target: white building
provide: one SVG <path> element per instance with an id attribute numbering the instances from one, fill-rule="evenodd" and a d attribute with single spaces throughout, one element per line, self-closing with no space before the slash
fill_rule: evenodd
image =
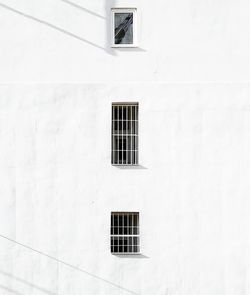
<path id="1" fill-rule="evenodd" d="M 250 149 L 250 40 L 249 1 L 208 1 L 160 0 L 153 2 L 138 0 L 0 0 L 0 295 L 131 295 L 250 295 L 249 209 Z M 116 40 L 112 37 L 116 24 Z M 119 118 L 125 122 L 116 125 Z M 128 47 L 118 47 L 125 42 Z M 124 113 L 118 111 L 122 104 Z"/>

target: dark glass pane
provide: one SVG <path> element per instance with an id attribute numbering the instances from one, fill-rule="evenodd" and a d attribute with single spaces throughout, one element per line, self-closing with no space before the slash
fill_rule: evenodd
<path id="1" fill-rule="evenodd" d="M 138 135 L 138 122 L 136 121 L 134 122 L 135 128 L 135 134 Z"/>
<path id="2" fill-rule="evenodd" d="M 135 106 L 132 106 L 132 120 L 135 120 Z"/>
<path id="3" fill-rule="evenodd" d="M 117 152 L 119 153 L 119 164 L 123 164 L 122 159 L 122 151 Z"/>
<path id="4" fill-rule="evenodd" d="M 114 246 L 118 246 L 118 238 L 114 237 L 113 238 L 113 244 Z"/>
<path id="5" fill-rule="evenodd" d="M 124 238 L 124 253 L 127 253 L 128 251 L 128 238 Z"/>
<path id="6" fill-rule="evenodd" d="M 127 120 L 127 108 L 125 105 L 123 108 L 123 120 Z"/>
<path id="7" fill-rule="evenodd" d="M 132 226 L 132 215 L 130 213 L 129 218 L 129 226 Z"/>
<path id="8" fill-rule="evenodd" d="M 114 163 L 117 164 L 118 164 L 118 152 L 116 151 L 114 155 Z"/>
<path id="9" fill-rule="evenodd" d="M 118 216 L 114 214 L 113 217 L 114 226 L 118 226 Z"/>
<path id="10" fill-rule="evenodd" d="M 134 218 L 133 223 L 134 226 L 138 226 L 138 215 L 136 214 L 134 214 L 133 217 Z"/>
<path id="11" fill-rule="evenodd" d="M 126 150 L 127 146 L 127 138 L 124 136 L 122 140 L 123 142 L 123 150 Z"/>
<path id="12" fill-rule="evenodd" d="M 118 227 L 114 227 L 113 232 L 114 235 L 117 235 L 118 233 Z"/>
<path id="13" fill-rule="evenodd" d="M 134 251 L 134 253 L 138 253 L 138 247 L 134 245 L 133 247 L 134 249 L 133 253 Z"/>
<path id="14" fill-rule="evenodd" d="M 126 134 L 130 135 L 131 133 L 131 121 L 127 121 L 127 129 Z"/>
<path id="15" fill-rule="evenodd" d="M 138 164 L 138 151 L 136 151 L 135 154 L 135 164 Z"/>
<path id="16" fill-rule="evenodd" d="M 128 224 L 128 215 L 125 214 L 124 217 L 124 226 L 126 227 Z"/>
<path id="17" fill-rule="evenodd" d="M 132 152 L 128 151 L 127 159 L 127 163 L 130 164 L 131 164 L 131 153 Z"/>
<path id="18" fill-rule="evenodd" d="M 127 154 L 125 150 L 123 152 L 123 164 L 127 164 L 126 158 L 127 160 L 126 154 L 127 156 Z"/>
<path id="19" fill-rule="evenodd" d="M 135 106 L 135 120 L 138 120 L 138 106 Z"/>
<path id="20" fill-rule="evenodd" d="M 113 252 L 116 253 L 118 253 L 118 247 L 116 246 L 113 247 Z"/>
<path id="21" fill-rule="evenodd" d="M 117 106 L 113 106 L 113 110 L 112 114 L 113 118 L 111 119 L 116 120 L 118 119 L 118 111 Z"/>
<path id="22" fill-rule="evenodd" d="M 122 134 L 122 123 L 124 122 L 120 121 L 119 122 L 119 134 Z"/>
<path id="23" fill-rule="evenodd" d="M 113 121 L 113 125 L 114 129 L 113 130 L 113 134 L 118 134 L 118 121 Z"/>
<path id="24" fill-rule="evenodd" d="M 129 252 L 132 253 L 133 253 L 133 249 L 132 251 L 133 247 L 131 246 L 129 246 Z"/>
<path id="25" fill-rule="evenodd" d="M 118 119 L 121 120 L 122 120 L 122 106 L 118 106 Z"/>
<path id="26" fill-rule="evenodd" d="M 115 37 L 115 44 L 133 44 L 133 13 L 115 13 L 114 17 L 115 19 L 115 29 L 114 27 L 115 33 L 114 31 Z"/>
<path id="27" fill-rule="evenodd" d="M 133 234 L 136 235 L 138 234 L 138 230 L 137 227 L 133 227 Z"/>
<path id="28" fill-rule="evenodd" d="M 131 110 L 131 106 L 128 106 L 127 108 L 128 116 L 128 120 L 131 120 L 132 118 Z"/>
<path id="29" fill-rule="evenodd" d="M 123 138 L 121 137 L 119 137 L 119 148 L 117 149 L 122 150 L 123 144 Z"/>
<path id="30" fill-rule="evenodd" d="M 134 135 L 136 134 L 135 121 L 133 121 L 132 132 Z"/>
<path id="31" fill-rule="evenodd" d="M 119 226 L 121 227 L 123 224 L 123 216 L 121 215 L 119 215 Z"/>

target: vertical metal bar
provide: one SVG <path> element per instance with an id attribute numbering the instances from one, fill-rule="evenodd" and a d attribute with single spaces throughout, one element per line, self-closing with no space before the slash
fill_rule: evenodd
<path id="1" fill-rule="evenodd" d="M 131 164 L 133 164 L 132 155 L 133 151 L 132 153 L 133 145 L 133 138 L 132 134 L 133 130 L 132 126 L 133 128 L 132 124 L 133 120 L 132 122 L 133 116 L 133 107 L 131 104 L 131 113 L 130 126 L 131 130 L 130 135 L 131 133 L 130 138 L 130 146 L 131 144 L 130 149 L 130 156 Z"/>
<path id="2" fill-rule="evenodd" d="M 114 107 L 112 104 L 112 132 L 111 141 L 112 139 L 111 148 L 111 163 L 114 164 Z"/>
<path id="3" fill-rule="evenodd" d="M 119 108 L 121 107 L 117 106 L 117 120 L 118 130 L 117 137 L 118 139 L 117 144 L 118 142 L 117 149 L 117 164 L 119 164 L 119 157 L 120 141 L 120 133 L 119 126 L 120 128 L 119 113 L 120 109 Z"/>
<path id="4" fill-rule="evenodd" d="M 132 226 L 133 224 L 132 229 L 132 252 L 134 252 L 134 238 L 133 240 L 134 234 L 134 214 L 132 214 Z"/>
<path id="5" fill-rule="evenodd" d="M 126 164 L 128 164 L 128 114 L 129 108 L 130 107 L 126 106 Z"/>
<path id="6" fill-rule="evenodd" d="M 117 218 L 118 232 L 117 241 L 118 239 L 117 243 L 118 251 L 116 252 L 119 252 L 119 244 L 120 240 L 119 237 L 120 239 L 120 234 L 119 221 L 119 214 L 117 214 Z"/>
<path id="7" fill-rule="evenodd" d="M 124 214 L 122 214 L 122 224 L 123 222 L 122 226 L 123 226 L 122 230 L 123 238 L 122 243 L 123 241 L 122 247 L 122 251 L 124 254 Z"/>
<path id="8" fill-rule="evenodd" d="M 135 122 L 135 131 L 136 135 L 135 137 L 136 141 L 135 143 L 135 147 L 136 153 L 135 151 L 136 159 L 135 163 L 138 164 L 138 105 L 136 105 L 135 110 L 136 108 L 135 117 L 136 121 Z"/>
<path id="9" fill-rule="evenodd" d="M 111 251 L 113 254 L 114 250 L 114 235 L 113 237 L 114 233 L 114 218 L 112 212 L 111 215 Z"/>
<path id="10" fill-rule="evenodd" d="M 124 140 L 123 135 L 124 125 L 123 110 L 123 106 L 121 106 L 122 118 L 122 125 L 121 123 L 122 131 L 122 138 L 121 136 L 122 140 L 122 162 L 121 160 L 123 166 L 124 163 L 123 154 L 123 148 Z"/>

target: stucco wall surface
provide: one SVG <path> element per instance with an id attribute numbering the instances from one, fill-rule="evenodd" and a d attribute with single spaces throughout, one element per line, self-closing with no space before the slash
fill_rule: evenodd
<path id="1" fill-rule="evenodd" d="M 41 294 L 56 295 L 94 295 L 98 294 L 117 295 L 139 294 L 144 295 L 246 295 L 250 293 L 249 268 L 249 234 L 250 124 L 250 84 L 205 83 L 195 84 L 143 84 L 139 83 L 93 84 L 1 84 L 0 92 L 0 294 L 37 295 Z M 136 169 L 121 169 L 110 165 L 111 117 L 111 101 L 139 101 L 139 147 L 140 166 Z M 142 256 L 112 256 L 109 248 L 110 222 L 110 211 L 140 211 Z"/>
<path id="2" fill-rule="evenodd" d="M 116 81 L 120 82 L 133 81 L 211 81 L 249 81 L 250 75 L 250 66 L 249 51 L 250 43 L 249 0 L 159 0 L 155 1 L 129 0 L 0 0 L 0 82 L 61 82 Z M 138 37 L 139 47 L 132 49 L 110 49 L 111 24 L 110 17 L 110 11 L 111 7 L 134 7 L 138 9 Z"/>

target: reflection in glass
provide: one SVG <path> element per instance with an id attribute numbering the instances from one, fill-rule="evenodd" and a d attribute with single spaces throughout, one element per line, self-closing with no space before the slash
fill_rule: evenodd
<path id="1" fill-rule="evenodd" d="M 133 13 L 115 13 L 114 16 L 115 26 L 114 31 L 115 29 L 115 44 L 133 44 Z"/>

